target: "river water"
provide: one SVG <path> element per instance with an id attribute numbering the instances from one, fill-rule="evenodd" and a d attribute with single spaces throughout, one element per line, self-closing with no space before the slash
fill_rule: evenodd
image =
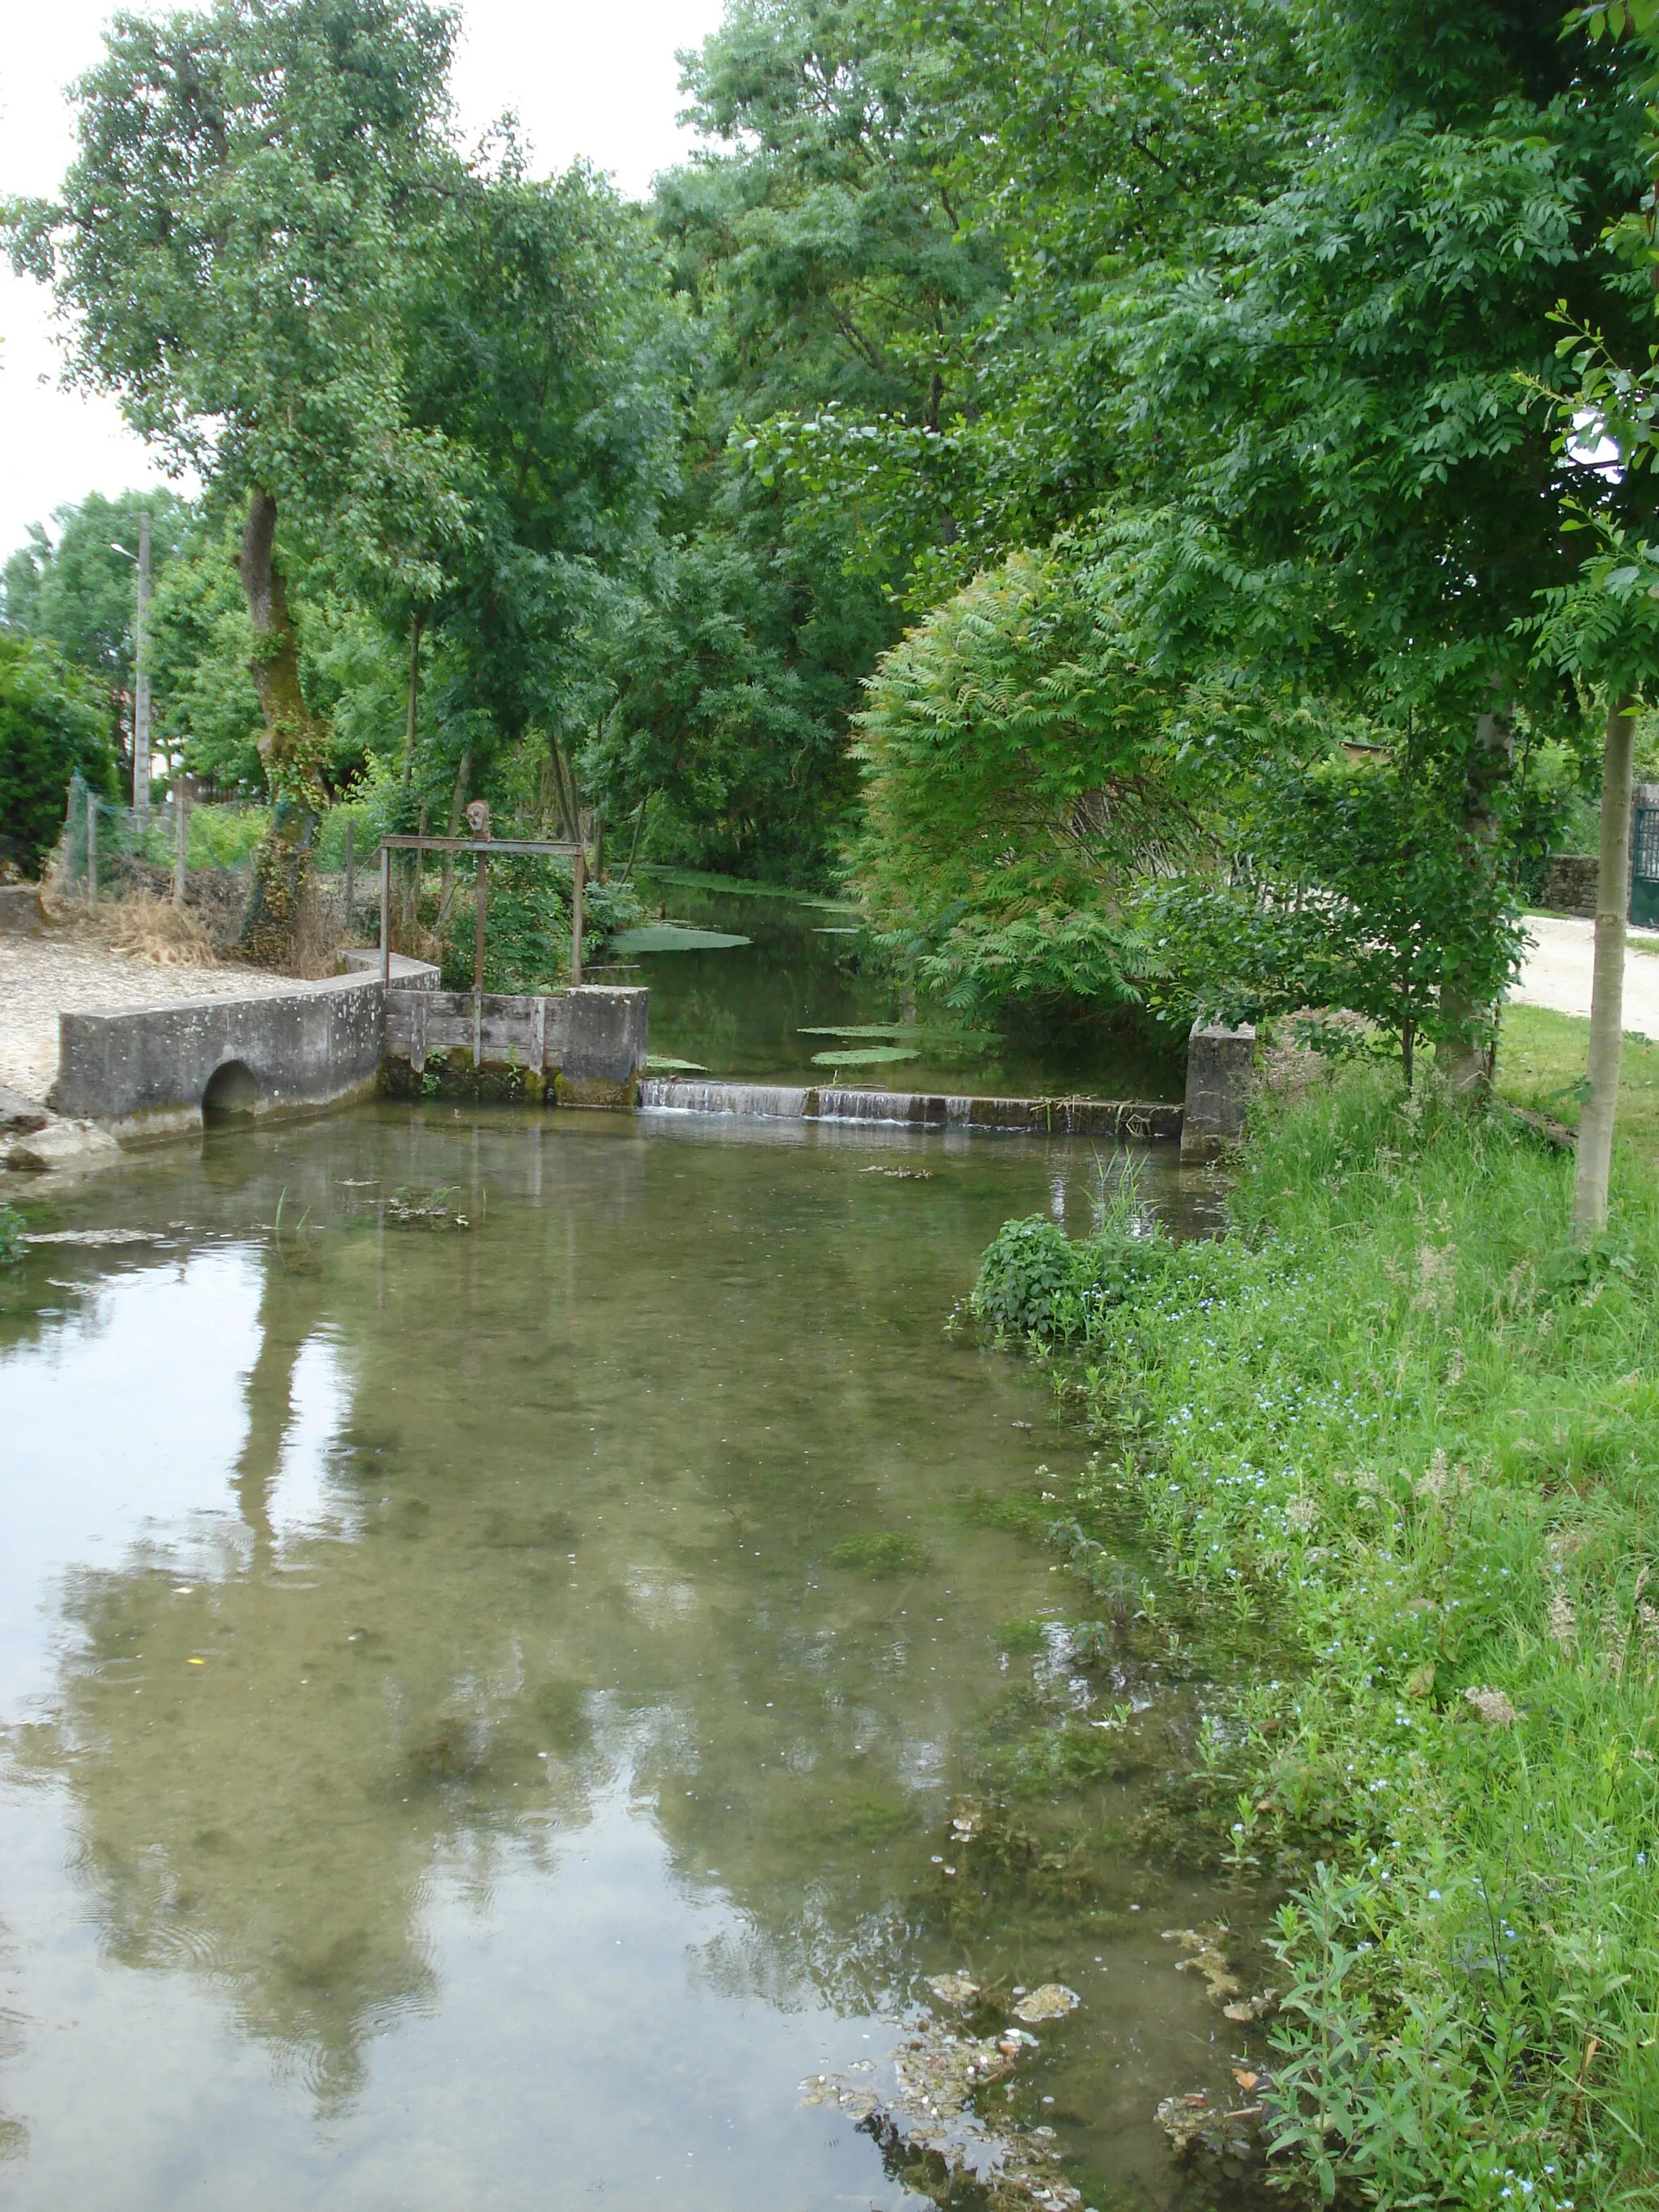
<path id="1" fill-rule="evenodd" d="M 31 1213 L 37 1233 L 123 1231 L 149 1242 L 37 1243 L 0 1289 L 0 2197 L 20 2212 L 576 2210 L 819 2212 L 923 2203 L 845 2111 L 803 2103 L 802 2080 L 882 2057 L 946 1971 L 1070 1985 L 1084 2002 L 1026 2055 L 1008 2111 L 1048 2126 L 1091 2205 L 1167 2205 L 1182 2186 L 1151 2112 L 1171 2089 L 1224 2087 L 1229 2032 L 1158 1936 L 1225 1902 L 1151 1871 L 1112 1839 L 1137 1782 L 1022 1815 L 1071 1825 L 1065 1881 L 947 1867 L 950 1809 L 1009 1698 L 1055 1689 L 1056 1646 L 1005 1625 L 1061 1618 L 1076 1599 L 1045 1552 L 984 1510 L 1081 1455 L 1024 1363 L 943 1327 L 1000 1222 L 1036 1209 L 1086 1228 L 1106 1158 L 1088 1145 L 602 1115 L 464 1110 L 388 1107 L 158 1151 Z M 1181 1212 L 1168 1153 L 1141 1159 L 1148 1200 Z M 1159 1692 L 1062 1680 L 1072 1702 Z"/>
<path id="2" fill-rule="evenodd" d="M 1047 1005 L 993 1017 L 977 1031 L 966 1018 L 936 1008 L 924 1016 L 909 1058 L 860 1064 L 849 1054 L 899 1048 L 890 1039 L 843 1033 L 900 1022 L 902 1005 L 892 977 L 870 957 L 868 939 L 853 908 L 654 870 L 639 881 L 650 910 L 702 929 L 748 938 L 748 944 L 713 950 L 645 951 L 622 955 L 635 966 L 617 979 L 647 983 L 652 990 L 651 1048 L 730 1079 L 796 1085 L 834 1081 L 911 1091 L 1171 1100 L 1180 1098 L 1184 1071 L 1179 1057 L 1158 1053 L 1105 1018 Z"/>

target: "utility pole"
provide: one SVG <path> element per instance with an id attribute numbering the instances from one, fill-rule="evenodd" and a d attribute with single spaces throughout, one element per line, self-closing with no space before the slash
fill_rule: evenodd
<path id="1" fill-rule="evenodd" d="M 133 806 L 142 821 L 149 810 L 150 738 L 150 702 L 148 633 L 151 574 L 151 516 L 148 507 L 140 511 L 137 565 L 137 605 L 134 653 Z"/>

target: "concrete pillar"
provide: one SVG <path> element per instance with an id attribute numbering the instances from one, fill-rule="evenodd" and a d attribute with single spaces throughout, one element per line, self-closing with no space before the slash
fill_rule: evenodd
<path id="1" fill-rule="evenodd" d="M 1241 1139 L 1253 1077 L 1256 1031 L 1252 1024 L 1232 1027 L 1194 1024 L 1190 1032 L 1180 1156 L 1183 1164 L 1202 1164 L 1220 1157 Z"/>

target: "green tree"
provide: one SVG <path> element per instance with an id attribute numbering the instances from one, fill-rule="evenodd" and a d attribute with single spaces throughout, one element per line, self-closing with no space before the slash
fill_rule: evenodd
<path id="1" fill-rule="evenodd" d="M 858 718 L 866 823 L 854 852 L 858 883 L 896 953 L 914 975 L 957 1002 L 981 994 L 1043 989 L 1135 997 L 1136 933 L 1127 911 L 1148 874 L 1176 869 L 1218 850 L 1202 810 L 1201 763 L 1182 743 L 1181 686 L 1147 665 L 1112 590 L 1115 580 L 1069 549 L 1069 557 L 1018 556 L 969 585 L 915 628 L 882 662 Z"/>
<path id="2" fill-rule="evenodd" d="M 110 795 L 115 785 L 107 726 L 97 690 L 81 672 L 67 666 L 49 644 L 9 631 L 0 632 L 0 852 L 15 865 L 36 869 L 55 843 L 64 818 L 66 793 L 76 769 L 94 789 Z"/>
<path id="3" fill-rule="evenodd" d="M 1310 33 L 1310 52 L 1341 97 L 1334 127 L 1314 142 L 1290 183 L 1213 235 L 1205 263 L 1127 286 L 1114 303 L 1127 463 L 1143 496 L 1179 497 L 1212 521 L 1246 577 L 1291 583 L 1302 611 L 1276 649 L 1279 665 L 1327 697 L 1396 721 L 1410 711 L 1420 733 L 1457 763 L 1465 791 L 1459 842 L 1498 887 L 1513 866 L 1500 831 L 1516 720 L 1583 741 L 1579 707 L 1532 662 L 1522 628 L 1542 592 L 1570 583 L 1577 565 L 1565 526 L 1588 475 L 1529 409 L 1528 382 L 1548 373 L 1557 300 L 1626 335 L 1647 313 L 1607 234 L 1629 202 L 1641 168 L 1642 107 L 1633 70 L 1560 36 L 1556 11 L 1539 4 L 1454 12 L 1424 39 L 1419 11 L 1400 0 L 1352 0 Z M 1479 1081 L 1493 1013 L 1474 969 L 1443 979 L 1446 1060 L 1459 1087 Z M 1615 511 L 1639 516 L 1648 494 L 1628 482 L 1607 495 Z"/>
<path id="4" fill-rule="evenodd" d="M 397 568 L 401 522 L 412 510 L 465 526 L 441 443 L 412 429 L 404 403 L 399 329 L 404 288 L 444 181 L 458 168 L 443 140 L 451 18 L 417 0 L 222 0 L 207 14 L 116 18 L 104 60 L 79 82 L 79 150 L 58 201 L 15 210 L 10 234 L 18 265 L 50 282 L 75 322 L 74 368 L 85 383 L 116 394 L 133 427 L 244 509 L 239 564 L 255 643 L 252 671 L 262 703 L 261 755 L 276 807 L 249 927 L 249 943 L 276 955 L 286 949 L 310 830 L 322 737 L 302 688 L 288 585 L 286 535 L 328 545 L 362 572 Z"/>
<path id="5" fill-rule="evenodd" d="M 85 673 L 104 697 L 113 750 L 129 787 L 131 771 L 131 722 L 137 601 L 135 562 L 140 512 L 148 508 L 152 519 L 152 573 L 159 586 L 185 538 L 191 511 L 175 495 L 161 489 L 126 492 L 112 500 L 94 492 L 78 505 L 65 505 L 54 511 L 55 538 L 40 524 L 31 526 L 27 544 L 10 557 L 4 572 L 4 619 L 7 627 L 50 641 L 64 661 Z"/>

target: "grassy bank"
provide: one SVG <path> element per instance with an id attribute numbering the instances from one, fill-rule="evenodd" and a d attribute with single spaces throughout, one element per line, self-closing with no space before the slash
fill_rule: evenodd
<path id="1" fill-rule="evenodd" d="M 1609 1235 L 1586 1257 L 1566 1242 L 1571 1161 L 1496 1120 L 1470 1126 L 1379 1073 L 1357 1073 L 1261 1116 L 1233 1198 L 1234 1234 L 1180 1248 L 1121 1218 L 1100 1239 L 1069 1246 L 1050 1224 L 1010 1224 L 988 1253 L 978 1297 L 988 1319 L 1070 1340 L 1102 1452 L 1068 1502 L 1084 1532 L 1133 1499 L 1193 1601 L 1220 1620 L 1255 1620 L 1294 1657 L 1212 1727 L 1207 1794 L 1218 1844 L 1294 1887 L 1280 1914 L 1276 2139 L 1328 2194 L 1352 2189 L 1386 2204 L 1589 2209 L 1659 2203 L 1659 1376 L 1655 1367 L 1659 1188 L 1625 1157 Z"/>
<path id="2" fill-rule="evenodd" d="M 1589 1021 L 1538 1008 L 1512 1005 L 1505 1009 L 1498 1059 L 1497 1085 L 1500 1096 L 1576 1127 L 1587 1065 Z M 1634 1159 L 1659 1172 L 1659 1042 L 1627 1032 L 1620 1072 L 1618 1133 L 1621 1147 Z"/>

